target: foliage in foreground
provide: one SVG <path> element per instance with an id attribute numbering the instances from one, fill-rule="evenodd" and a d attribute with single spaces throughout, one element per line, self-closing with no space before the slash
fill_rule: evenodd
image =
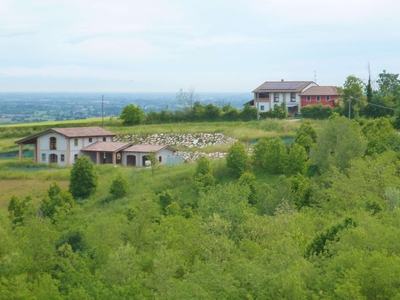
<path id="1" fill-rule="evenodd" d="M 196 164 L 162 168 L 152 176 L 149 169 L 109 168 L 103 166 L 96 168 L 101 182 L 96 193 L 86 201 L 76 201 L 74 210 L 64 214 L 60 209 L 55 222 L 50 216 L 35 213 L 29 198 L 24 205 L 16 197 L 9 203 L 9 213 L 0 210 L 0 296 L 6 299 L 105 299 L 395 299 L 400 295 L 400 244 L 395 242 L 400 239 L 400 164 L 396 147 L 398 138 L 366 124 L 360 125 L 355 122 L 343 122 L 341 117 L 335 116 L 328 122 L 324 123 L 310 147 L 309 165 L 319 167 L 318 172 L 298 172 L 293 176 L 286 167 L 280 175 L 272 175 L 273 171 L 253 164 L 253 172 L 246 171 L 238 178 L 231 177 L 225 163 L 203 161 Z M 364 153 L 357 155 L 344 155 L 339 162 L 334 158 L 329 158 L 326 166 L 313 158 L 315 148 L 321 149 L 328 138 L 346 138 L 353 137 L 363 146 Z M 117 177 L 120 171 L 132 187 L 124 197 L 110 202 L 102 201 L 109 191 L 108 179 Z M 195 174 L 211 174 L 215 175 L 215 185 L 196 193 Z M 295 158 L 308 154 L 303 145 L 296 144 L 286 151 L 288 156 L 297 148 Z M 57 199 L 61 192 L 54 183 L 48 192 L 50 198 Z M 340 120 L 342 132 L 336 131 L 332 135 L 327 129 Z M 340 147 L 348 147 L 346 143 L 329 148 L 341 152 Z M 382 119 L 379 128 L 391 130 Z M 262 146 L 254 155 L 265 156 Z M 274 147 L 281 151 L 278 141 L 274 141 Z M 271 141 L 259 142 L 265 146 Z"/>

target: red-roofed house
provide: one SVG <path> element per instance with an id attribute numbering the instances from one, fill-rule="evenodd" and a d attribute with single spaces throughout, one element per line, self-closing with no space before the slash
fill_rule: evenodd
<path id="1" fill-rule="evenodd" d="M 53 128 L 17 141 L 16 142 L 19 146 L 19 158 L 21 161 L 23 156 L 22 146 L 25 144 L 34 144 L 34 159 L 35 163 L 54 163 L 63 166 L 67 166 L 73 164 L 76 158 L 81 155 L 88 155 L 95 164 L 121 164 L 125 166 L 145 166 L 145 162 L 150 152 L 155 152 L 160 163 L 165 164 L 168 156 L 174 156 L 176 150 L 171 147 L 167 146 L 137 145 L 133 146 L 132 143 L 124 142 L 112 142 L 116 134 L 99 127 L 78 127 L 74 128 Z"/>
<path id="2" fill-rule="evenodd" d="M 321 104 L 325 106 L 329 106 L 333 108 L 335 104 L 335 100 L 339 98 L 340 95 L 336 87 L 332 86 L 314 86 L 300 93 L 301 99 L 301 105 L 302 107 L 310 105 L 316 105 Z"/>

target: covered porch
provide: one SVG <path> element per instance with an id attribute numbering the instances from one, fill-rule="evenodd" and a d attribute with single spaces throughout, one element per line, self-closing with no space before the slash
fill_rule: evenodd
<path id="1" fill-rule="evenodd" d="M 118 164 L 122 164 L 122 150 L 126 149 L 132 145 L 132 143 L 120 142 L 97 142 L 82 149 L 81 152 L 85 155 L 89 156 L 92 162 L 96 164 L 112 164 L 116 165 Z"/>

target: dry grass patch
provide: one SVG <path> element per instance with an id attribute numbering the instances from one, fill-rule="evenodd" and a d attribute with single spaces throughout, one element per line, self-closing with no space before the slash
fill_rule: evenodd
<path id="1" fill-rule="evenodd" d="M 10 180 L 6 179 L 0 179 L 0 188 L 1 192 L 0 197 L 0 209 L 4 209 L 7 210 L 8 204 L 14 194 L 15 195 L 22 199 L 28 196 L 32 197 L 34 204 L 38 204 L 46 194 L 50 186 L 53 181 L 45 181 L 37 179 Z M 56 181 L 63 189 L 68 189 L 69 181 Z"/>

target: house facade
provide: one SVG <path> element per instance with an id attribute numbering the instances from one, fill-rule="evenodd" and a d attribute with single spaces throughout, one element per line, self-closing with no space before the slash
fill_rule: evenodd
<path id="1" fill-rule="evenodd" d="M 34 159 L 35 163 L 43 163 L 48 164 L 53 163 L 62 166 L 72 165 L 80 155 L 87 155 L 95 164 L 120 164 L 126 166 L 145 166 L 145 162 L 149 153 L 155 151 L 161 164 L 166 163 L 167 157 L 175 155 L 176 150 L 168 146 L 138 145 L 133 146 L 132 143 L 124 142 L 112 142 L 116 134 L 99 127 L 78 127 L 76 128 L 58 128 L 50 129 L 38 134 L 23 139 L 16 142 L 19 146 L 19 159 L 22 160 L 23 156 L 23 144 L 34 144 Z M 133 162 L 127 159 L 128 155 Z"/>
<path id="2" fill-rule="evenodd" d="M 317 84 L 312 81 L 286 81 L 283 80 L 279 81 L 267 81 L 258 87 L 253 91 L 254 95 L 254 99 L 248 103 L 257 108 L 259 112 L 266 112 L 273 109 L 275 105 L 280 105 L 285 102 L 288 112 L 291 113 L 299 112 L 301 107 L 301 100 L 300 93 L 305 91 L 310 88 L 317 85 Z"/>
<path id="3" fill-rule="evenodd" d="M 301 105 L 302 107 L 310 105 L 316 105 L 321 104 L 325 106 L 329 106 L 333 108 L 335 105 L 335 100 L 339 98 L 340 95 L 336 87 L 332 86 L 313 86 L 300 94 L 301 98 Z"/>

